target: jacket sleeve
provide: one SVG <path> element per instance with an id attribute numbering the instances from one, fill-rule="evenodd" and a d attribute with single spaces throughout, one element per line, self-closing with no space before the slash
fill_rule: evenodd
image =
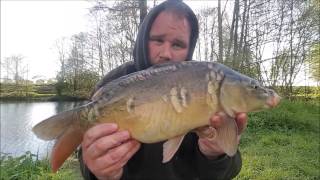
<path id="1" fill-rule="evenodd" d="M 102 78 L 96 85 L 91 93 L 90 97 L 92 97 L 96 91 L 106 84 L 107 83 L 122 76 L 129 74 L 135 71 L 134 64 L 132 61 L 128 62 L 123 64 L 111 71 Z M 80 148 L 78 152 L 78 158 L 79 160 L 81 173 L 85 180 L 95 180 L 97 179 L 94 174 L 90 171 L 83 161 L 82 156 L 82 149 Z"/>
<path id="2" fill-rule="evenodd" d="M 223 179 L 223 180 L 227 179 L 231 179 L 238 175 L 241 169 L 242 163 L 241 155 L 239 151 L 232 157 L 226 156 L 228 155 L 223 155 L 214 160 L 210 160 L 203 155 L 199 149 L 198 145 L 196 151 L 196 160 L 198 171 L 199 179 Z"/>
<path id="3" fill-rule="evenodd" d="M 97 180 L 97 178 L 95 176 L 88 168 L 84 163 L 82 157 L 82 149 L 80 148 L 78 152 L 78 157 L 80 165 L 80 170 L 82 175 L 85 180 Z"/>

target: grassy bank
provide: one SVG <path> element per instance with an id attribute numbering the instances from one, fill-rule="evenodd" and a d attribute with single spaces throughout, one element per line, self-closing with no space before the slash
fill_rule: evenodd
<path id="1" fill-rule="evenodd" d="M 304 179 L 320 179 L 320 109 L 319 100 L 309 101 L 298 101 L 292 102 L 284 100 L 278 108 L 262 112 L 249 114 L 249 119 L 248 126 L 241 139 L 240 150 L 242 152 L 243 164 L 241 172 L 235 179 L 239 180 L 254 179 Z M 56 180 L 73 179 L 81 179 L 78 162 L 74 157 L 69 159 L 58 173 L 54 174 L 50 172 L 48 160 L 36 160 L 35 156 L 28 153 L 26 155 L 16 158 L 12 158 L 5 156 L 1 156 L 1 168 L 0 179 L 52 179 Z"/>
<path id="2" fill-rule="evenodd" d="M 84 91 L 68 92 L 69 93 L 65 92 L 63 94 L 59 95 L 57 94 L 56 89 L 54 84 L 43 84 L 39 85 L 35 84 L 26 85 L 6 84 L 1 84 L 0 82 L 0 100 L 3 101 L 80 101 L 87 100 L 89 92 Z"/>
<path id="3" fill-rule="evenodd" d="M 70 96 L 64 95 L 59 96 L 55 94 L 49 94 L 51 95 L 45 94 L 46 95 L 40 94 L 36 94 L 34 95 L 30 95 L 26 96 L 22 95 L 18 96 L 17 95 L 13 96 L 7 95 L 0 96 L 0 100 L 3 101 L 24 101 L 22 102 L 29 101 L 84 101 L 89 99 L 85 97 Z"/>
<path id="4" fill-rule="evenodd" d="M 295 102 L 283 101 L 279 107 L 273 110 L 259 113 L 250 114 L 248 126 L 241 139 L 240 150 L 242 152 L 243 164 L 241 172 L 236 179 L 305 179 L 320 179 L 320 134 L 319 130 L 320 116 L 320 110 L 319 101 L 313 101 L 305 102 L 301 101 Z"/>
<path id="5" fill-rule="evenodd" d="M 74 156 L 69 158 L 64 164 L 61 169 L 56 173 L 52 173 L 50 167 L 48 159 L 39 160 L 36 155 L 29 153 L 31 152 L 26 152 L 24 155 L 14 158 L 8 155 L 2 155 L 0 160 L 1 164 L 0 169 L 0 180 L 13 180 L 11 179 L 22 180 L 27 179 L 34 180 L 78 180 L 82 179 L 81 173 L 80 173 L 78 160 Z"/>

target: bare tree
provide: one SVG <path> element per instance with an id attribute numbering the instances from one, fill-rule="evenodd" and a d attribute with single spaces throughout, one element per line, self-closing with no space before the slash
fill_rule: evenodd
<path id="1" fill-rule="evenodd" d="M 64 37 L 57 40 L 56 39 L 55 46 L 58 54 L 58 58 L 60 63 L 60 67 L 59 80 L 63 82 L 65 79 L 66 70 L 66 66 L 67 54 L 69 50 L 67 47 L 67 39 L 68 38 Z"/>
<path id="2" fill-rule="evenodd" d="M 6 73 L 6 80 L 13 79 L 16 85 L 19 85 L 22 80 L 24 79 L 24 75 L 28 72 L 28 67 L 24 62 L 24 57 L 21 55 L 13 55 L 9 57 L 5 57 L 3 61 L 1 63 L 1 67 L 2 67 L 1 71 L 2 73 L 4 69 Z"/>
<path id="3" fill-rule="evenodd" d="M 147 0 L 139 0 L 139 8 L 140 16 L 140 20 L 139 24 L 141 25 L 144 19 L 147 14 Z"/>
<path id="4" fill-rule="evenodd" d="M 233 1 L 233 13 L 229 15 L 223 8 L 220 0 L 217 8 L 203 8 L 196 12 L 199 22 L 199 38 L 194 55 L 195 59 L 202 60 L 216 60 L 231 66 L 236 69 L 244 73 L 265 81 L 270 85 L 288 87 L 286 91 L 291 92 L 294 81 L 301 67 L 306 61 L 307 53 L 311 46 L 316 41 L 319 36 L 319 24 L 313 20 L 318 18 L 316 12 L 308 2 L 301 0 L 263 0 L 259 1 L 251 0 L 237 0 Z M 77 59 L 79 63 L 83 65 L 81 72 L 89 74 L 88 72 L 93 70 L 98 71 L 100 77 L 113 68 L 123 63 L 133 59 L 132 54 L 133 49 L 139 27 L 148 9 L 146 0 L 125 0 L 121 1 L 96 1 L 90 12 L 92 19 L 92 26 L 90 31 L 83 37 L 82 41 L 77 42 L 75 46 L 68 50 L 70 55 L 68 59 L 70 65 L 71 60 Z M 265 49 L 271 47 L 271 52 L 267 58 Z M 61 55 L 62 50 L 59 57 L 60 61 L 66 57 Z M 153 6 L 157 2 L 153 0 Z M 223 6 L 226 7 L 227 1 Z"/>
<path id="5" fill-rule="evenodd" d="M 221 0 L 218 0 L 218 33 L 219 45 L 219 49 L 218 62 L 223 63 L 223 41 L 222 37 L 223 39 L 222 32 L 222 19 L 221 4 Z"/>
<path id="6" fill-rule="evenodd" d="M 239 61 L 237 57 L 238 57 L 238 31 L 239 17 L 239 13 L 240 9 L 239 0 L 235 0 L 234 13 L 234 20 L 235 26 L 234 24 L 233 41 L 233 50 L 232 67 L 234 67 L 235 69 L 239 69 Z"/>
<path id="7" fill-rule="evenodd" d="M 116 1 L 112 4 L 108 2 L 97 2 L 95 6 L 91 9 L 91 13 L 97 21 L 96 26 L 93 31 L 98 35 L 92 36 L 92 43 L 96 44 L 93 49 L 96 53 L 91 54 L 98 54 L 92 57 L 97 57 L 100 71 L 101 72 L 100 76 L 103 76 L 106 72 L 123 63 L 132 60 L 132 53 L 139 25 L 144 17 L 146 13 L 147 5 L 145 0 L 127 0 L 123 1 Z"/>
<path id="8" fill-rule="evenodd" d="M 12 62 L 10 57 L 4 57 L 6 58 L 2 59 L 1 64 L 1 77 L 4 77 L 4 82 L 12 82 L 10 81 L 14 78 L 11 78 L 13 71 L 13 67 Z"/>
<path id="9" fill-rule="evenodd" d="M 110 32 L 106 27 L 107 24 L 108 26 L 108 22 L 105 16 L 104 10 L 102 10 L 96 7 L 103 6 L 100 1 L 98 4 L 92 8 L 91 8 L 90 12 L 90 16 L 92 19 L 92 23 L 93 27 L 90 32 L 89 36 L 90 38 L 87 42 L 91 44 L 91 54 L 90 52 L 91 63 L 94 69 L 95 67 L 95 61 L 97 61 L 97 68 L 100 75 L 101 76 L 105 75 L 104 58 L 105 60 L 104 55 L 105 53 L 103 52 L 106 45 L 105 39 L 109 39 Z"/>

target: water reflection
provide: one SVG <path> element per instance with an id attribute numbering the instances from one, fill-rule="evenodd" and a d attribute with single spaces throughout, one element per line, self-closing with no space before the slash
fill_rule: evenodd
<path id="1" fill-rule="evenodd" d="M 34 125 L 43 120 L 59 112 L 71 109 L 81 104 L 73 102 L 0 102 L 0 107 L 1 111 L 0 115 L 1 123 L 1 139 L 0 144 L 1 148 L 0 150 L 2 153 L 6 153 L 10 154 L 14 156 L 18 156 L 25 153 L 26 151 L 30 151 L 35 154 L 39 154 L 40 157 L 44 157 L 48 155 L 53 145 L 53 141 L 44 141 L 39 139 L 33 134 L 31 130 Z"/>

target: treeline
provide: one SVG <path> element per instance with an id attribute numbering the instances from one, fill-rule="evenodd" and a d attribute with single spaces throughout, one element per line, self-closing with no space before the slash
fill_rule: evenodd
<path id="1" fill-rule="evenodd" d="M 290 97 L 294 94 L 293 84 L 302 68 L 309 70 L 306 79 L 310 77 L 319 82 L 320 57 L 319 52 L 319 43 L 320 0 L 259 0 L 244 0 L 224 1 L 218 0 L 218 7 L 202 7 L 198 9 L 191 7 L 195 12 L 199 20 L 200 34 L 193 59 L 201 61 L 218 61 L 259 80 L 266 85 L 280 88 L 284 95 Z M 95 83 L 109 71 L 125 62 L 133 60 L 132 53 L 139 26 L 147 12 L 154 6 L 161 3 L 157 1 L 137 0 L 109 1 L 96 0 L 88 12 L 91 24 L 89 32 L 82 32 L 69 37 L 64 37 L 54 42 L 58 61 L 60 65 L 60 71 L 57 76 L 56 90 L 59 95 L 69 94 L 82 96 L 89 94 Z M 13 78 L 18 80 L 20 76 L 18 67 L 16 73 L 11 73 Z M 266 53 L 266 49 L 272 50 Z M 230 5 L 231 11 L 227 10 Z M 1 66 L 6 67 L 5 63 Z"/>
<path id="2" fill-rule="evenodd" d="M 0 83 L 0 100 L 42 100 L 46 101 L 56 96 L 56 85 L 54 84 L 34 84 L 30 82 L 19 82 L 18 84 L 14 83 L 10 83 L 6 82 L 8 83 Z"/>

